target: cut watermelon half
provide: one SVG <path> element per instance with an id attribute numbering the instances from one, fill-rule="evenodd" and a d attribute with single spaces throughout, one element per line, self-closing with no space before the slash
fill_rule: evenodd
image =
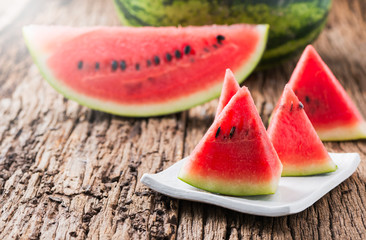
<path id="1" fill-rule="evenodd" d="M 181 169 L 178 178 L 191 185 L 211 192 L 235 196 L 272 194 L 276 191 L 282 170 L 282 165 L 273 146 L 270 141 L 250 94 L 247 88 L 243 87 L 232 98 L 215 121 L 201 140 Z"/>
<path id="2" fill-rule="evenodd" d="M 231 68 L 238 80 L 243 81 L 255 67 L 259 61 L 265 48 L 267 39 L 268 25 L 252 25 L 238 24 L 229 26 L 171 27 L 142 27 L 138 28 L 128 27 L 86 27 L 78 28 L 59 26 L 28 26 L 23 28 L 23 32 L 28 48 L 46 80 L 58 91 L 65 96 L 91 108 L 119 115 L 132 116 L 150 116 L 171 113 L 187 109 L 212 99 L 219 95 L 222 85 L 222 73 L 227 68 Z"/>
<path id="3" fill-rule="evenodd" d="M 227 69 L 225 75 L 224 81 L 220 97 L 219 102 L 217 109 L 215 118 L 217 118 L 220 113 L 222 112 L 223 108 L 227 105 L 230 100 L 236 93 L 240 88 L 240 87 L 237 81 L 236 80 L 234 75 L 230 69 Z"/>
<path id="4" fill-rule="evenodd" d="M 313 47 L 310 44 L 303 53 L 289 81 L 289 85 L 303 104 L 304 104 L 306 113 L 321 139 L 326 141 L 347 140 L 366 138 L 366 124 L 362 116 L 355 105 L 339 82 L 328 67 L 321 58 Z"/>
<path id="5" fill-rule="evenodd" d="M 278 108 L 275 111 L 268 128 L 269 137 L 283 165 L 283 169 L 282 176 L 296 176 L 311 175 L 335 171 L 337 167 L 333 162 L 327 151 L 308 118 L 304 110 L 304 106 L 299 100 L 289 86 L 287 85 L 280 99 Z"/>

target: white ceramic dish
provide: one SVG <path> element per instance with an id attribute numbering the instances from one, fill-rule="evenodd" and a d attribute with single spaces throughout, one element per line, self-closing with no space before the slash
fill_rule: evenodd
<path id="1" fill-rule="evenodd" d="M 360 156 L 356 153 L 329 153 L 336 164 L 338 168 L 335 172 L 321 175 L 302 177 L 281 177 L 278 189 L 275 194 L 270 195 L 243 197 L 235 197 L 215 194 L 201 190 L 183 182 L 177 178 L 178 173 L 183 163 L 187 158 L 183 159 L 162 172 L 155 174 L 144 174 L 141 180 L 143 184 L 156 191 L 169 196 L 180 199 L 195 201 L 212 204 L 244 213 L 265 216 L 283 216 L 297 213 L 302 211 L 309 207 L 331 190 L 341 183 L 353 174 L 360 162 Z"/>

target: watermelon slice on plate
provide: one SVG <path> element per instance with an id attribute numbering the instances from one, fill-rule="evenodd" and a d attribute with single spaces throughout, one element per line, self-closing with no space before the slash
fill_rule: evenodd
<path id="1" fill-rule="evenodd" d="M 215 118 L 217 118 L 220 113 L 222 112 L 223 108 L 227 105 L 230 100 L 236 93 L 240 88 L 239 84 L 238 83 L 236 80 L 234 75 L 230 69 L 226 69 L 226 72 L 222 89 L 220 97 L 219 102 L 217 109 Z"/>
<path id="2" fill-rule="evenodd" d="M 270 141 L 263 124 L 257 111 L 248 89 L 243 87 L 234 95 L 216 119 L 194 150 L 179 172 L 179 179 L 193 186 L 212 192 L 229 195 L 243 196 L 244 195 L 255 195 L 272 194 L 276 191 L 282 170 L 282 165 L 273 146 Z"/>
<path id="3" fill-rule="evenodd" d="M 312 46 L 310 44 L 304 51 L 290 79 L 289 84 L 299 99 L 304 105 L 306 113 L 321 139 L 326 141 L 349 140 L 366 138 L 366 123 L 359 111 L 337 79 Z"/>
<path id="4" fill-rule="evenodd" d="M 263 53 L 267 40 L 268 25 L 254 25 L 239 24 L 227 26 L 172 27 L 84 27 L 78 28 L 59 26 L 28 26 L 23 28 L 23 34 L 29 49 L 33 57 L 44 77 L 55 89 L 65 96 L 91 108 L 119 115 L 130 116 L 149 116 L 167 114 L 187 109 L 212 99 L 219 95 L 222 85 L 222 73 L 227 68 L 231 68 L 238 80 L 243 81 L 257 65 Z"/>
<path id="5" fill-rule="evenodd" d="M 280 99 L 278 107 L 274 113 L 267 131 L 270 139 L 283 165 L 283 169 L 282 176 L 298 176 L 311 175 L 335 171 L 337 167 L 332 160 L 323 144 L 312 125 L 305 112 L 303 104 L 302 104 L 287 84 Z"/>

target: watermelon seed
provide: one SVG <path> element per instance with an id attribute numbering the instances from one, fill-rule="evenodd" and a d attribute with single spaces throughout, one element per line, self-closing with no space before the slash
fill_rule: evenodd
<path id="1" fill-rule="evenodd" d="M 78 64 L 78 69 L 82 69 L 83 65 L 83 61 L 79 61 Z"/>
<path id="2" fill-rule="evenodd" d="M 175 57 L 178 59 L 182 58 L 181 57 L 181 52 L 178 50 L 176 50 L 175 53 Z"/>
<path id="3" fill-rule="evenodd" d="M 138 72 L 140 69 L 140 64 L 138 62 L 135 66 L 135 68 Z"/>
<path id="4" fill-rule="evenodd" d="M 118 64 L 117 61 L 113 60 L 112 63 L 112 70 L 114 71 L 118 68 Z"/>
<path id="5" fill-rule="evenodd" d="M 101 63 L 97 62 L 95 64 L 95 69 L 98 70 L 100 69 L 100 64 Z"/>
<path id="6" fill-rule="evenodd" d="M 148 59 L 146 63 L 148 68 L 149 67 L 150 67 L 152 63 L 151 60 Z"/>
<path id="7" fill-rule="evenodd" d="M 303 109 L 304 107 L 304 106 L 300 101 L 299 103 L 299 109 Z"/>
<path id="8" fill-rule="evenodd" d="M 290 112 L 292 112 L 293 108 L 293 102 L 291 102 Z"/>
<path id="9" fill-rule="evenodd" d="M 205 53 L 206 52 L 209 52 L 209 49 L 208 48 L 204 48 Z"/>
<path id="10" fill-rule="evenodd" d="M 120 63 L 120 68 L 123 70 L 125 70 L 127 66 L 125 61 L 123 59 Z"/>
<path id="11" fill-rule="evenodd" d="M 219 127 L 216 132 L 215 138 L 217 138 L 219 135 L 221 128 L 222 127 Z"/>
<path id="12" fill-rule="evenodd" d="M 172 55 L 170 53 L 166 53 L 166 59 L 169 63 L 172 59 Z"/>
<path id="13" fill-rule="evenodd" d="M 156 65 L 159 65 L 160 64 L 160 60 L 158 56 L 154 56 L 154 61 Z"/>
<path id="14" fill-rule="evenodd" d="M 245 132 L 245 136 L 248 136 L 249 134 L 249 129 L 246 129 Z"/>
<path id="15" fill-rule="evenodd" d="M 230 140 L 234 134 L 234 133 L 236 129 L 235 125 L 233 128 L 232 126 L 229 136 Z"/>
<path id="16" fill-rule="evenodd" d="M 307 96 L 305 96 L 305 100 L 308 104 L 310 102 L 310 98 Z"/>
<path id="17" fill-rule="evenodd" d="M 226 39 L 225 38 L 223 35 L 217 35 L 216 38 L 218 43 L 221 44 L 222 44 L 222 41 Z"/>
<path id="18" fill-rule="evenodd" d="M 186 47 L 185 45 L 184 52 L 187 56 L 191 51 L 191 48 L 188 44 Z"/>
<path id="19" fill-rule="evenodd" d="M 213 44 L 213 47 L 216 49 L 219 47 L 215 44 Z"/>

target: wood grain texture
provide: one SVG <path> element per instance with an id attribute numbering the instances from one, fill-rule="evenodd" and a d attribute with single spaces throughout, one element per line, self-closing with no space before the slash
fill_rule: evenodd
<path id="1" fill-rule="evenodd" d="M 357 152 L 361 154 L 362 161 L 356 173 L 308 209 L 298 214 L 277 218 L 261 217 L 243 214 L 210 205 L 173 199 L 147 189 L 139 180 L 143 173 L 152 173 L 161 171 L 189 154 L 212 122 L 217 104 L 217 100 L 184 112 L 162 117 L 138 119 L 119 117 L 91 110 L 63 98 L 46 83 L 33 63 L 21 37 L 21 26 L 28 24 L 57 24 L 78 26 L 87 25 L 119 25 L 112 1 L 96 0 L 92 1 L 48 0 L 17 0 L 0 4 L 0 210 L 0 239 L 331 239 L 366 239 L 366 162 L 366 141 L 340 142 L 326 143 L 327 150 L 335 152 Z M 356 103 L 364 116 L 366 116 L 366 2 L 362 0 L 335 0 L 326 28 L 314 45 Z M 296 63 L 296 59 L 274 69 L 255 73 L 245 83 L 251 91 L 262 119 L 266 122 Z"/>

